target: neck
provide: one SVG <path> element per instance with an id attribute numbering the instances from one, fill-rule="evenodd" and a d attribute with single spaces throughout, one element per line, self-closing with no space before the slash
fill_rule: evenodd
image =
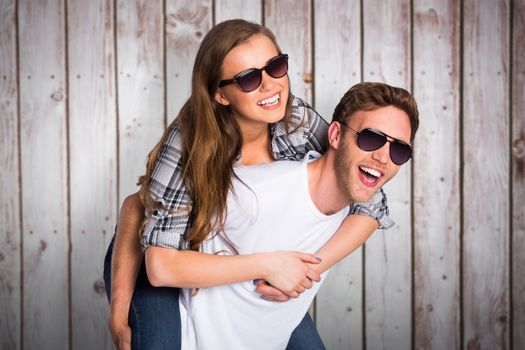
<path id="1" fill-rule="evenodd" d="M 249 128 L 241 126 L 241 132 L 243 137 L 242 158 L 239 164 L 246 165 L 251 165 L 269 162 L 273 160 L 270 150 L 270 138 L 268 124 L 264 124 L 259 127 L 249 127 Z"/>
<path id="2" fill-rule="evenodd" d="M 351 204 L 351 201 L 344 197 L 338 188 L 336 178 L 332 152 L 329 150 L 320 158 L 308 164 L 308 183 L 310 195 L 315 205 L 323 214 L 328 215 L 336 213 Z"/>

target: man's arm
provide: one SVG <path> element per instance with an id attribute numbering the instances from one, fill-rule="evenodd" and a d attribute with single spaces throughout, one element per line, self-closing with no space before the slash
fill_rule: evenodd
<path id="1" fill-rule="evenodd" d="M 131 331 L 128 324 L 128 317 L 130 305 L 140 267 L 143 257 L 140 245 L 139 232 L 144 216 L 144 208 L 137 193 L 127 197 L 124 201 L 121 208 L 113 250 L 111 270 L 111 295 L 109 321 L 108 321 L 113 340 L 118 349 L 129 348 L 131 340 Z"/>
<path id="2" fill-rule="evenodd" d="M 343 222 L 337 231 L 325 245 L 315 254 L 323 259 L 320 264 L 311 267 L 319 273 L 324 272 L 350 254 L 365 243 L 365 242 L 378 227 L 378 222 L 374 219 L 368 216 L 360 215 L 349 215 Z"/>
<path id="3" fill-rule="evenodd" d="M 364 243 L 378 227 L 378 222 L 374 219 L 368 216 L 360 215 L 349 215 L 343 222 L 336 232 L 315 255 L 321 258 L 323 262 L 312 266 L 310 267 L 319 273 L 322 273 L 350 254 Z M 288 296 L 280 290 L 276 288 L 268 281 L 270 285 L 263 283 L 259 284 L 256 291 L 261 294 L 264 299 L 275 301 L 285 301 L 290 300 Z"/>

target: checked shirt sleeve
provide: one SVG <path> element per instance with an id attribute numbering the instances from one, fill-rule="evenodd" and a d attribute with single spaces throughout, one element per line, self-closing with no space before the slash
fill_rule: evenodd
<path id="1" fill-rule="evenodd" d="M 182 178 L 182 144 L 181 133 L 176 126 L 172 131 L 162 148 L 154 168 L 150 190 L 150 194 L 154 200 L 161 203 L 164 209 L 155 210 L 148 219 L 143 231 L 141 242 L 143 250 L 152 245 L 177 249 L 187 249 L 189 245 L 183 238 L 189 223 L 191 208 L 193 203 L 191 197 L 184 184 Z"/>
<path id="2" fill-rule="evenodd" d="M 307 153 L 311 150 L 321 153 L 325 152 L 328 146 L 328 124 L 314 109 L 301 99 L 294 96 L 292 103 L 291 124 L 288 131 L 285 124 L 281 122 L 274 124 L 271 129 L 272 135 L 272 152 L 274 159 L 281 160 L 285 159 L 290 160 L 302 160 Z M 351 205 L 349 215 L 355 214 L 368 216 L 378 221 L 380 229 L 387 229 L 393 226 L 394 222 L 389 216 L 386 194 L 381 188 L 367 203 L 355 203 Z"/>
<path id="3" fill-rule="evenodd" d="M 372 197 L 368 202 L 364 203 L 353 203 L 350 207 L 349 211 L 349 215 L 355 214 L 359 215 L 363 215 L 371 217 L 378 221 L 379 225 L 378 229 L 387 229 L 391 228 L 395 224 L 393 220 L 389 217 L 389 211 L 387 203 L 387 198 L 386 194 L 383 189 L 379 189 Z"/>
<path id="4" fill-rule="evenodd" d="M 271 131 L 272 135 L 272 141 L 271 148 L 274 159 L 281 160 L 302 160 L 307 153 L 312 150 L 322 153 L 326 151 L 328 144 L 328 123 L 312 108 L 300 98 L 293 97 L 292 104 L 292 111 L 290 120 L 290 124 L 287 131 L 285 123 L 281 122 L 272 125 Z"/>

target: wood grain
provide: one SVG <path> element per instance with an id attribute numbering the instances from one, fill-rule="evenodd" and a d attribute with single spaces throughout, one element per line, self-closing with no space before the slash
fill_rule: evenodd
<path id="1" fill-rule="evenodd" d="M 410 213 L 411 203 L 411 162 L 403 166 L 395 178 L 384 187 L 388 195 L 390 215 L 396 223 L 395 227 L 383 232 L 376 232 L 365 245 L 365 267 L 366 347 L 373 349 L 407 349 L 411 347 L 411 226 L 412 222 Z M 410 48 L 410 4 L 408 0 L 384 1 L 375 0 L 363 2 L 363 68 L 365 81 L 379 81 L 409 89 L 410 85 L 410 67 L 411 63 Z"/>
<path id="2" fill-rule="evenodd" d="M 200 44 L 203 38 L 212 26 L 212 21 L 211 2 L 202 0 L 199 1 L 187 0 L 182 1 L 170 0 L 166 2 L 166 69 L 167 77 L 166 81 L 168 122 L 169 123 L 177 116 L 181 108 L 190 95 L 191 81 L 194 60 Z"/>
<path id="3" fill-rule="evenodd" d="M 23 335 L 24 349 L 59 349 L 69 347 L 69 281 L 68 252 L 69 248 L 68 227 L 68 177 L 67 166 L 68 152 L 66 122 L 65 14 L 63 1 L 57 0 L 38 2 L 22 0 L 18 2 L 19 40 L 20 92 L 20 127 L 23 228 Z"/>
<path id="4" fill-rule="evenodd" d="M 525 0 L 514 0 L 512 12 L 513 18 L 512 83 L 512 170 L 512 258 L 512 278 L 513 282 L 512 299 L 512 309 L 513 349 L 525 349 L 525 275 L 522 270 L 525 265 L 525 119 L 524 115 L 525 111 Z"/>
<path id="5" fill-rule="evenodd" d="M 345 92 L 353 85 L 361 81 L 361 28 L 360 1 L 344 1 L 316 0 L 314 4 L 315 21 L 314 34 L 315 49 L 314 62 L 315 70 L 314 83 L 315 108 L 327 121 L 331 120 L 334 109 Z M 361 247 L 344 260 L 332 268 L 316 298 L 316 325 L 327 349 L 363 349 L 363 281 L 362 277 L 363 259 Z"/>
<path id="6" fill-rule="evenodd" d="M 215 23 L 219 23 L 228 19 L 241 18 L 250 21 L 261 23 L 263 11 L 262 6 L 262 0 L 214 0 L 215 18 Z"/>
<path id="7" fill-rule="evenodd" d="M 117 0 L 117 70 L 119 134 L 119 204 L 128 195 L 138 190 L 136 184 L 139 176 L 145 174 L 147 154 L 160 138 L 165 126 L 165 94 L 164 59 L 164 17 L 163 2 L 159 0 L 137 0 L 131 1 Z"/>
<path id="8" fill-rule="evenodd" d="M 99 349 L 110 348 L 112 343 L 106 322 L 93 322 L 93 320 L 105 320 L 109 310 L 104 288 L 102 264 L 93 264 L 94 260 L 102 263 L 106 249 L 112 236 L 117 217 L 116 209 L 118 204 L 117 193 L 117 132 L 114 35 L 114 13 L 113 2 L 72 0 L 68 2 L 68 35 L 70 159 L 71 253 L 71 302 L 72 348 L 77 349 Z"/>
<path id="9" fill-rule="evenodd" d="M 455 1 L 435 1 L 414 2 L 414 54 L 413 58 L 414 84 L 414 95 L 418 103 L 421 121 L 415 144 L 414 167 L 414 317 L 415 349 L 460 349 L 460 343 L 460 206 L 460 131 L 459 84 L 460 78 L 459 3 Z"/>
<path id="10" fill-rule="evenodd" d="M 21 349 L 21 287 L 21 256 L 20 252 L 21 244 L 20 190 L 19 175 L 20 177 L 18 126 L 18 93 L 16 51 L 16 12 L 15 1 L 0 1 L 0 136 L 0 194 L 0 264 L 0 349 Z"/>
<path id="11" fill-rule="evenodd" d="M 509 234 L 510 227 L 509 182 L 510 175 L 509 121 L 509 2 L 504 0 L 496 2 L 467 0 L 464 4 L 464 74 L 463 103 L 464 183 L 463 194 L 464 198 L 463 275 L 464 345 L 467 349 L 505 349 L 510 347 L 509 338 Z"/>

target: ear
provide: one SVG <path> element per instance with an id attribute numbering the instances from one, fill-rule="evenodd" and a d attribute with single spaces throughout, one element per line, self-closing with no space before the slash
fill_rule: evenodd
<path id="1" fill-rule="evenodd" d="M 342 125 L 338 122 L 334 121 L 329 125 L 328 134 L 329 143 L 330 147 L 331 147 L 337 150 L 339 147 L 340 142 L 341 138 L 341 131 Z"/>
<path id="2" fill-rule="evenodd" d="M 222 92 L 222 91 L 220 88 L 216 90 L 214 99 L 215 99 L 216 102 L 224 106 L 226 106 L 230 105 L 230 101 L 226 98 Z"/>

